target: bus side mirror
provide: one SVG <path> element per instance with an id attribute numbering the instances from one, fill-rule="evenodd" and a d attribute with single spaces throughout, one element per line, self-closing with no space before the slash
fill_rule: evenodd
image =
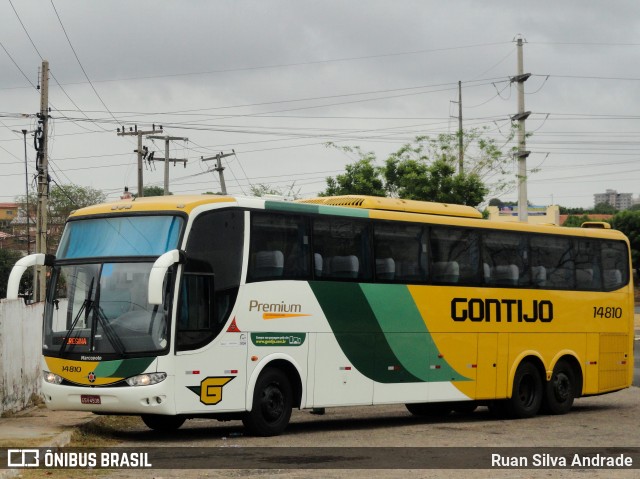
<path id="1" fill-rule="evenodd" d="M 185 253 L 179 250 L 175 249 L 161 255 L 154 263 L 149 276 L 148 291 L 148 303 L 154 305 L 161 305 L 163 302 L 163 288 L 164 278 L 169 268 L 175 264 L 182 264 L 185 260 Z"/>
<path id="2" fill-rule="evenodd" d="M 9 278 L 7 286 L 7 300 L 13 300 L 18 299 L 19 287 L 21 279 L 24 273 L 29 267 L 36 266 L 52 266 L 55 260 L 55 256 L 41 253 L 37 253 L 29 255 L 18 260 L 12 269 Z"/>

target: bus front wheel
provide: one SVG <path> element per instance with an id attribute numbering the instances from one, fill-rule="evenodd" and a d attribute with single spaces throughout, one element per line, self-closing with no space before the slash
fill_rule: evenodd
<path id="1" fill-rule="evenodd" d="M 545 409 L 552 414 L 558 415 L 567 413 L 572 407 L 576 393 L 576 376 L 572 367 L 567 361 L 559 360 L 553 370 L 552 376 L 550 380 L 546 385 L 545 394 Z"/>
<path id="2" fill-rule="evenodd" d="M 254 391 L 252 409 L 243 416 L 243 423 L 247 430 L 252 434 L 265 437 L 278 435 L 282 433 L 288 424 L 292 411 L 292 388 L 287 377 L 280 369 L 268 368 L 262 372 L 257 381 Z"/>
<path id="3" fill-rule="evenodd" d="M 184 422 L 186 418 L 179 416 L 151 415 L 142 415 L 141 418 L 146 426 L 153 430 L 166 432 L 175 430 L 181 427 Z"/>
<path id="4" fill-rule="evenodd" d="M 512 392 L 512 396 L 507 402 L 507 411 L 509 416 L 516 419 L 534 417 L 539 411 L 542 403 L 543 389 L 542 379 L 538 370 L 534 364 L 530 362 L 523 362 L 518 367 L 515 374 Z"/>

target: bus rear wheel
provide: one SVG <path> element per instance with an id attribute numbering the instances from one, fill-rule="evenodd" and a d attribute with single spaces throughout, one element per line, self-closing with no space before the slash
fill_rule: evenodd
<path id="1" fill-rule="evenodd" d="M 517 419 L 534 417 L 539 411 L 542 403 L 543 389 L 542 379 L 540 373 L 533 363 L 529 362 L 523 362 L 517 368 L 513 383 L 512 396 L 507 402 L 507 410 L 509 417 Z"/>
<path id="2" fill-rule="evenodd" d="M 571 365 L 566 360 L 560 360 L 554 367 L 551 379 L 547 382 L 545 390 L 545 410 L 552 414 L 566 414 L 572 407 L 576 393 L 576 388 L 577 384 L 575 372 Z"/>
<path id="3" fill-rule="evenodd" d="M 167 432 L 176 430 L 182 426 L 186 419 L 185 417 L 179 416 L 153 415 L 142 415 L 141 418 L 146 426 L 153 430 Z"/>
<path id="4" fill-rule="evenodd" d="M 268 368 L 262 372 L 257 381 L 254 391 L 252 409 L 244 415 L 242 420 L 245 427 L 251 434 L 264 437 L 280 435 L 288 425 L 292 411 L 292 387 L 287 377 L 280 369 Z"/>

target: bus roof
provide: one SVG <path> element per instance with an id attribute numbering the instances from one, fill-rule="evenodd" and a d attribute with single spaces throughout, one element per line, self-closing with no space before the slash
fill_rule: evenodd
<path id="1" fill-rule="evenodd" d="M 392 220 L 430 222 L 449 224 L 448 218 L 456 218 L 453 222 L 460 226 L 470 226 L 491 229 L 534 232 L 621 239 L 626 237 L 621 232 L 612 229 L 560 227 L 556 225 L 534 225 L 515 222 L 499 222 L 487 220 L 481 220 L 482 214 L 474 208 L 469 206 L 359 195 L 351 195 L 305 199 L 292 202 L 266 198 L 255 198 L 213 195 L 167 195 L 123 200 L 86 207 L 72 212 L 69 219 L 87 216 L 144 212 L 181 212 L 189 214 L 199 206 L 227 203 L 231 206 L 235 206 L 302 213 L 335 214 Z"/>
<path id="2" fill-rule="evenodd" d="M 167 196 L 158 196 L 138 198 L 131 200 L 123 200 L 114 202 L 95 205 L 76 210 L 71 213 L 70 218 L 94 215 L 109 214 L 117 212 L 169 211 L 190 213 L 195 207 L 206 204 L 226 202 L 235 202 L 236 198 L 228 196 L 210 195 L 169 195 Z"/>
<path id="3" fill-rule="evenodd" d="M 448 216 L 475 218 L 482 218 L 482 214 L 473 207 L 461 205 L 421 201 L 407 200 L 396 198 L 379 197 L 360 195 L 347 195 L 343 196 L 323 197 L 310 199 L 298 200 L 301 203 L 306 203 L 369 209 L 378 210 L 393 211 Z"/>

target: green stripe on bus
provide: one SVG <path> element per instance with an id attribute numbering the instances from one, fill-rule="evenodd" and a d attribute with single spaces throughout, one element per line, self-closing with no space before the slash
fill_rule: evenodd
<path id="1" fill-rule="evenodd" d="M 407 369 L 410 373 L 424 381 L 458 381 L 468 379 L 458 374 L 449 364 L 442 364 L 442 358 L 437 362 L 441 365 L 439 369 L 431 369 L 431 363 L 440 353 L 406 285 L 381 284 L 360 284 L 361 288 L 384 334 L 386 340 L 394 354 L 399 360 L 403 368 Z"/>
<path id="2" fill-rule="evenodd" d="M 311 287 L 319 303 L 342 350 L 349 360 L 357 370 L 370 379 L 382 383 L 423 382 L 422 378 L 417 377 L 403 367 L 399 367 L 402 363 L 394 353 L 359 283 L 331 282 L 310 282 Z"/>
<path id="3" fill-rule="evenodd" d="M 333 206 L 310 204 L 287 202 L 267 201 L 265 203 L 265 210 L 280 211 L 293 213 L 308 214 L 324 214 L 328 215 L 367 218 L 369 217 L 369 210 L 364 209 L 352 208 L 337 206 Z"/>
<path id="4" fill-rule="evenodd" d="M 94 372 L 98 377 L 114 377 L 125 378 L 137 375 L 143 373 L 156 357 L 145 357 L 143 358 L 138 358 L 121 360 L 105 361 L 99 363 Z"/>

